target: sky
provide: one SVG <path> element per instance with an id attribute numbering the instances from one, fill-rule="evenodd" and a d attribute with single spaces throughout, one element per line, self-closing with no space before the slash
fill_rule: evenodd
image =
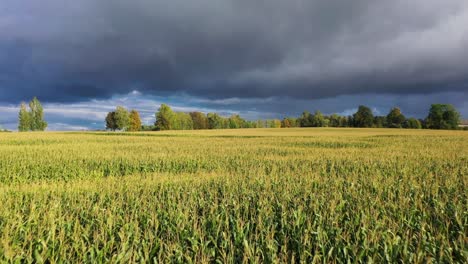
<path id="1" fill-rule="evenodd" d="M 105 115 L 119 104 L 140 111 L 146 125 L 154 122 L 154 114 L 161 103 L 167 103 L 178 111 L 216 112 L 226 115 L 238 113 L 247 119 L 297 117 L 303 110 L 350 115 L 362 104 L 371 107 L 375 114 L 384 115 L 394 106 L 400 107 L 406 116 L 425 117 L 432 102 L 454 104 L 464 118 L 468 120 L 468 0 L 287 0 L 98 0 L 41 0 L 1 0 L 0 5 L 0 127 L 16 129 L 19 103 L 37 96 L 43 104 L 50 130 L 72 130 L 103 129 Z"/>

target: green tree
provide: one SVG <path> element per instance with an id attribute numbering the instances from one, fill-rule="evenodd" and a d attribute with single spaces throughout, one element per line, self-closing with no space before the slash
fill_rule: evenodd
<path id="1" fill-rule="evenodd" d="M 421 129 L 422 127 L 421 122 L 417 119 L 413 118 L 409 118 L 403 123 L 403 127 L 405 128 L 412 129 Z"/>
<path id="2" fill-rule="evenodd" d="M 340 127 L 347 127 L 348 125 L 348 117 L 342 116 L 340 119 Z"/>
<path id="3" fill-rule="evenodd" d="M 129 131 L 140 131 L 142 128 L 141 118 L 140 117 L 139 112 L 133 109 L 134 110 L 131 110 L 129 118 L 130 118 Z"/>
<path id="4" fill-rule="evenodd" d="M 453 105 L 447 104 L 432 104 L 428 116 L 426 119 L 426 126 L 431 129 L 457 129 L 460 122 L 460 114 L 456 110 Z"/>
<path id="5" fill-rule="evenodd" d="M 324 127 L 326 126 L 326 122 L 324 117 L 322 113 L 321 112 L 317 110 L 310 118 L 311 120 L 310 122 L 312 127 Z"/>
<path id="6" fill-rule="evenodd" d="M 375 116 L 374 119 L 373 126 L 377 128 L 382 128 L 387 127 L 387 117 L 385 116 Z"/>
<path id="7" fill-rule="evenodd" d="M 301 116 L 298 120 L 300 127 L 311 127 L 312 125 L 312 116 L 309 111 L 304 111 Z"/>
<path id="8" fill-rule="evenodd" d="M 341 125 L 341 117 L 337 114 L 332 114 L 329 118 L 330 122 L 329 120 L 329 126 L 332 127 L 340 127 Z"/>
<path id="9" fill-rule="evenodd" d="M 246 127 L 245 126 L 246 121 L 239 116 L 241 115 L 235 114 L 237 115 L 232 115 L 232 116 L 228 118 L 227 123 L 228 121 L 228 128 L 234 129 Z"/>
<path id="10" fill-rule="evenodd" d="M 111 112 L 109 112 L 106 117 L 105 122 L 106 120 L 106 129 L 111 129 L 109 130 L 115 131 L 117 128 L 115 117 L 115 111 Z"/>
<path id="11" fill-rule="evenodd" d="M 266 126 L 266 121 L 264 120 L 259 120 L 261 119 L 255 121 L 256 125 L 256 128 L 266 128 L 267 124 Z"/>
<path id="12" fill-rule="evenodd" d="M 156 114 L 156 120 L 155 125 L 158 131 L 159 130 L 168 130 L 172 129 L 172 123 L 174 119 L 174 113 L 171 108 L 167 105 L 162 103 Z"/>
<path id="13" fill-rule="evenodd" d="M 115 120 L 115 124 L 118 130 L 128 130 L 130 123 L 130 116 L 129 112 L 125 108 L 121 106 L 117 106 L 114 116 Z"/>
<path id="14" fill-rule="evenodd" d="M 208 129 L 208 121 L 207 117 L 204 113 L 198 112 L 191 112 L 190 115 L 192 119 L 193 123 L 193 129 L 197 130 L 204 129 Z"/>
<path id="15" fill-rule="evenodd" d="M 281 128 L 281 120 L 277 119 L 273 119 L 272 122 L 272 128 Z"/>
<path id="16" fill-rule="evenodd" d="M 207 117 L 208 121 L 208 125 L 209 129 L 222 129 L 223 127 L 223 118 L 219 115 L 216 113 L 208 113 Z"/>
<path id="17" fill-rule="evenodd" d="M 367 106 L 360 105 L 357 112 L 353 115 L 353 122 L 355 127 L 363 127 L 365 128 L 372 127 L 374 119 L 373 114 L 370 108 L 366 107 Z"/>
<path id="18" fill-rule="evenodd" d="M 387 116 L 387 126 L 393 128 L 401 128 L 406 119 L 404 115 L 402 113 L 400 109 L 401 108 L 396 107 L 394 108 L 392 108 Z"/>
<path id="19" fill-rule="evenodd" d="M 40 102 L 37 98 L 38 97 L 35 97 L 30 101 L 29 106 L 31 111 L 30 114 L 31 120 L 30 122 L 32 131 L 44 131 L 47 127 L 47 122 L 45 122 L 44 117 L 43 108 Z"/>
<path id="20" fill-rule="evenodd" d="M 189 114 L 181 112 L 176 112 L 172 115 L 173 117 L 171 121 L 171 129 L 176 130 L 192 130 L 193 128 L 193 122 L 191 117 Z"/>
<path id="21" fill-rule="evenodd" d="M 20 107 L 19 115 L 18 120 L 19 118 L 18 125 L 18 130 L 21 132 L 29 131 L 31 128 L 31 117 L 30 112 L 28 112 L 26 104 L 23 102 Z"/>

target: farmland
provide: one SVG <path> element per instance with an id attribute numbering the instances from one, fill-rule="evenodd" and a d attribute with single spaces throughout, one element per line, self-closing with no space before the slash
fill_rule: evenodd
<path id="1" fill-rule="evenodd" d="M 257 129 L 123 133 L 89 132 L 0 133 L 0 262 L 136 262 L 185 263 L 216 262 L 224 263 L 327 262 L 468 262 L 468 133 L 464 131 L 433 131 L 427 130 L 322 128 L 316 129 Z"/>

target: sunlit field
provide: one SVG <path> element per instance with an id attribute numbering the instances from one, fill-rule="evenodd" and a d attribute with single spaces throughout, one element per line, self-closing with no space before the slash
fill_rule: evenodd
<path id="1" fill-rule="evenodd" d="M 207 263 L 268 263 L 289 262 L 300 263 L 359 262 L 452 262 L 467 263 L 468 256 L 468 133 L 464 131 L 436 131 L 424 130 L 300 128 L 294 129 L 262 129 L 125 133 L 95 132 L 0 133 L 0 262 L 68 262 L 89 263 L 112 262 Z"/>

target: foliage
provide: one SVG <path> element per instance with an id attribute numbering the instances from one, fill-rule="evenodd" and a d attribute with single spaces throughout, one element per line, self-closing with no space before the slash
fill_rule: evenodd
<path id="1" fill-rule="evenodd" d="M 176 130 L 192 130 L 193 128 L 193 121 L 190 115 L 186 113 L 180 112 L 175 112 L 172 117 L 173 117 L 171 121 L 171 129 Z"/>
<path id="2" fill-rule="evenodd" d="M 228 118 L 228 128 L 233 129 L 244 128 L 246 123 L 247 122 L 238 115 L 232 115 L 232 116 Z"/>
<path id="3" fill-rule="evenodd" d="M 26 104 L 23 102 L 22 104 L 21 102 L 20 108 L 18 120 L 19 120 L 18 125 L 18 130 L 19 132 L 23 132 L 31 130 L 31 115 L 27 108 Z"/>
<path id="4" fill-rule="evenodd" d="M 298 122 L 296 118 L 290 117 L 286 117 L 288 118 L 284 118 L 281 122 L 283 123 L 281 123 L 281 127 L 286 128 L 294 127 L 298 127 Z"/>
<path id="5" fill-rule="evenodd" d="M 130 115 L 127 109 L 122 106 L 117 106 L 114 114 L 115 122 L 117 129 L 122 130 L 128 130 L 130 125 Z"/>
<path id="6" fill-rule="evenodd" d="M 208 120 L 207 116 L 203 113 L 199 112 L 191 112 L 190 115 L 192 119 L 193 123 L 193 129 L 197 130 L 202 129 L 208 129 Z"/>
<path id="7" fill-rule="evenodd" d="M 129 113 L 127 109 L 121 106 L 117 106 L 115 111 L 108 113 L 106 117 L 106 129 L 113 130 L 111 131 L 120 130 L 139 131 L 141 128 L 141 121 L 138 112 L 132 109 L 132 113 Z"/>
<path id="8" fill-rule="evenodd" d="M 427 127 L 431 129 L 457 129 L 460 122 L 460 115 L 452 105 L 448 104 L 433 104 L 430 109 L 428 117 L 426 119 Z"/>
<path id="9" fill-rule="evenodd" d="M 155 126 L 156 126 L 158 130 L 168 130 L 172 129 L 171 124 L 171 123 L 174 119 L 174 115 L 175 115 L 171 108 L 167 105 L 162 103 L 156 114 L 156 119 Z"/>
<path id="10" fill-rule="evenodd" d="M 374 117 L 371 109 L 365 106 L 361 105 L 360 105 L 357 112 L 353 115 L 353 119 L 354 125 L 355 127 L 359 127 L 368 128 L 373 126 Z"/>
<path id="11" fill-rule="evenodd" d="M 404 128 L 413 129 L 421 129 L 422 127 L 421 122 L 418 120 L 414 118 L 410 118 L 406 120 L 403 125 Z"/>
<path id="12" fill-rule="evenodd" d="M 321 112 L 317 110 L 311 118 L 310 124 L 311 122 L 312 127 L 323 127 L 327 126 L 327 122 L 328 123 Z"/>
<path id="13" fill-rule="evenodd" d="M 387 117 L 383 116 L 375 116 L 374 118 L 373 127 L 378 128 L 383 128 L 388 126 L 387 119 Z"/>
<path id="14" fill-rule="evenodd" d="M 111 112 L 109 112 L 106 117 L 106 129 L 107 129 L 114 131 L 118 129 L 115 118 L 115 111 Z"/>
<path id="15" fill-rule="evenodd" d="M 209 129 L 220 129 L 224 128 L 223 120 L 224 121 L 222 117 L 216 113 L 208 113 L 207 115 L 208 125 Z"/>
<path id="16" fill-rule="evenodd" d="M 274 128 L 281 128 L 281 120 L 277 119 L 273 119 L 272 121 L 271 119 L 271 126 L 269 127 Z"/>
<path id="17" fill-rule="evenodd" d="M 300 125 L 300 127 L 312 127 L 312 116 L 309 111 L 304 111 L 300 117 L 299 116 L 298 121 Z"/>
<path id="18" fill-rule="evenodd" d="M 20 106 L 20 110 L 18 116 L 18 131 L 22 132 L 29 131 L 44 131 L 47 127 L 47 123 L 44 119 L 43 107 L 38 99 L 35 96 L 29 103 L 29 112 L 26 105 L 23 101 Z"/>
<path id="19" fill-rule="evenodd" d="M 139 131 L 142 129 L 142 125 L 140 117 L 139 112 L 133 109 L 133 110 L 130 111 L 130 114 L 129 119 L 130 117 L 129 131 Z"/>
<path id="20" fill-rule="evenodd" d="M 401 128 L 406 119 L 404 115 L 402 113 L 400 109 L 401 108 L 396 107 L 394 108 L 392 108 L 386 118 L 387 120 L 387 126 L 391 128 Z"/>
<path id="21" fill-rule="evenodd" d="M 340 121 L 341 117 L 337 114 L 336 113 L 332 114 L 329 118 L 329 126 L 332 127 L 340 127 Z"/>
<path id="22" fill-rule="evenodd" d="M 40 102 L 37 98 L 38 97 L 34 97 L 30 102 L 29 105 L 31 112 L 30 111 L 31 120 L 30 118 L 31 126 L 31 130 L 34 131 L 44 131 L 47 127 L 47 122 L 44 121 L 44 117 L 43 108 Z"/>
<path id="23" fill-rule="evenodd" d="M 433 105 L 435 106 L 427 120 L 418 120 L 411 118 L 407 120 L 398 107 L 392 108 L 387 116 L 374 116 L 370 108 L 361 105 L 353 116 L 342 116 L 335 114 L 328 116 L 318 111 L 313 114 L 305 110 L 299 118 L 287 117 L 282 120 L 276 119 L 250 121 L 244 119 L 238 114 L 231 115 L 230 117 L 224 117 L 216 113 L 210 113 L 206 114 L 199 112 L 192 112 L 188 113 L 180 112 L 174 112 L 167 104 L 162 104 L 156 113 L 156 120 L 155 125 L 137 129 L 138 125 L 142 122 L 135 116 L 135 124 L 131 130 L 136 131 L 142 129 L 146 131 L 161 130 L 190 130 L 213 129 L 265 128 L 313 127 L 346 127 L 403 128 L 432 128 L 439 127 L 445 129 L 457 129 L 460 116 L 452 106 L 448 105 Z M 112 121 L 112 114 L 115 120 L 115 114 L 109 113 L 106 119 L 106 127 L 111 130 L 120 129 L 126 129 L 130 124 L 121 128 L 117 128 L 116 120 Z"/>
<path id="24" fill-rule="evenodd" d="M 428 263 L 467 263 L 468 181 L 463 175 L 467 175 L 468 135 L 463 131 L 352 129 L 274 129 L 148 132 L 144 133 L 18 133 L 3 134 L 0 143 L 0 263 L 147 263 Z"/>

